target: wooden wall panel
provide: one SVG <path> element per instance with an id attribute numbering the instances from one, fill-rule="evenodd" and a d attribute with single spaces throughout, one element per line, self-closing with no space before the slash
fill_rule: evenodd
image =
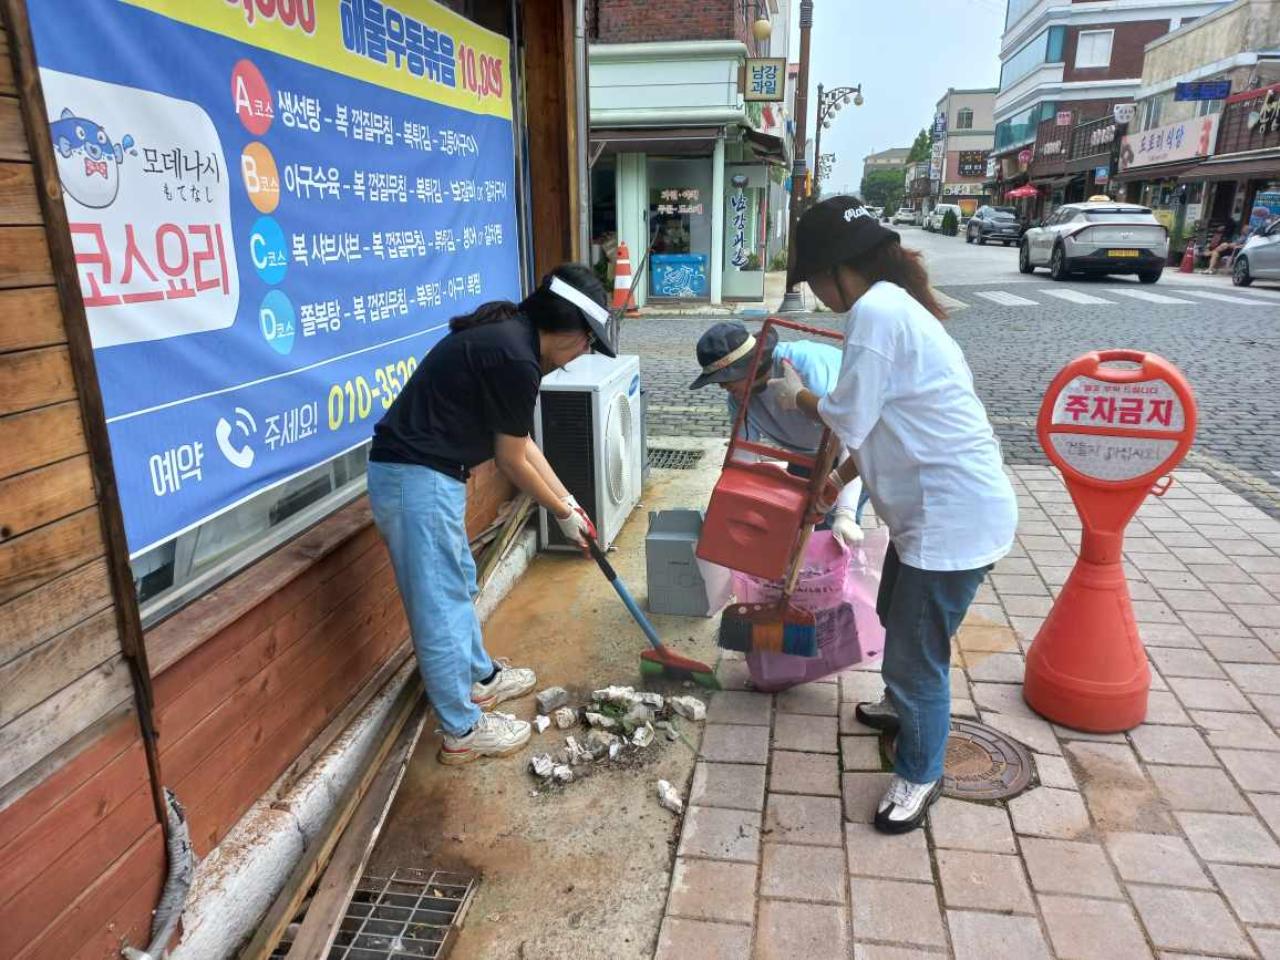
<path id="1" fill-rule="evenodd" d="M 569 147 L 575 137 L 570 124 L 572 97 L 573 57 L 572 44 L 565 41 L 572 36 L 571 19 L 566 23 L 566 3 L 562 0 L 527 0 L 521 4 L 523 33 L 525 42 L 525 64 L 532 219 L 536 226 L 532 231 L 535 272 L 539 278 L 560 263 L 572 258 L 574 243 L 576 199 L 572 188 L 576 178 Z"/>

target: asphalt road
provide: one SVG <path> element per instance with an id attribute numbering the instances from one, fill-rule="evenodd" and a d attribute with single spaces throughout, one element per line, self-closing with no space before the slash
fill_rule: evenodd
<path id="1" fill-rule="evenodd" d="M 1257 284 L 1247 289 L 1233 288 L 1225 278 L 1206 278 L 1167 270 L 1159 283 L 1148 287 L 1124 277 L 1053 282 L 1043 270 L 1028 277 L 1017 273 L 1015 248 L 967 245 L 961 237 L 943 237 L 903 227 L 904 243 L 924 251 L 934 284 L 951 313 L 947 328 L 964 350 L 1010 463 L 1042 463 L 1046 461 L 1031 428 L 1046 387 L 1062 364 L 1089 350 L 1119 347 L 1152 351 L 1172 360 L 1187 375 L 1198 397 L 1200 426 L 1190 465 L 1211 473 L 1274 515 L 1280 516 L 1280 284 Z M 643 318 L 624 322 L 621 349 L 640 354 L 649 408 L 649 436 L 724 436 L 728 428 L 722 392 L 713 386 L 697 392 L 686 389 L 698 371 L 693 346 L 712 318 Z M 835 316 L 816 314 L 807 320 L 837 329 Z"/>

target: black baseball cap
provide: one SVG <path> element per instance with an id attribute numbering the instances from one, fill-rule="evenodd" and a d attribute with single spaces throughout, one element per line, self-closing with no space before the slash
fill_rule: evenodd
<path id="1" fill-rule="evenodd" d="M 759 341 L 740 322 L 722 322 L 714 325 L 703 334 L 696 346 L 697 359 L 704 372 L 690 385 L 690 389 L 698 389 L 708 384 L 732 382 L 745 378 L 749 372 L 753 356 Z M 766 342 L 766 352 L 771 352 L 778 341 L 776 330 L 770 328 Z"/>
<path id="2" fill-rule="evenodd" d="M 883 244 L 901 240 L 898 233 L 881 225 L 879 219 L 856 198 L 849 196 L 835 196 L 817 203 L 802 214 L 797 224 L 794 241 L 796 246 L 795 262 L 788 276 L 788 288 L 822 274 L 842 263 L 859 259 Z"/>

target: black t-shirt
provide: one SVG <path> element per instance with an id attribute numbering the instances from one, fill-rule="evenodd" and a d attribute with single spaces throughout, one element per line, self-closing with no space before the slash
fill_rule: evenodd
<path id="1" fill-rule="evenodd" d="M 460 480 L 468 478 L 470 469 L 494 456 L 495 433 L 527 437 L 532 430 L 534 410 L 541 378 L 540 353 L 537 331 L 523 315 L 448 335 L 429 352 L 375 429 L 369 460 L 423 465 Z"/>

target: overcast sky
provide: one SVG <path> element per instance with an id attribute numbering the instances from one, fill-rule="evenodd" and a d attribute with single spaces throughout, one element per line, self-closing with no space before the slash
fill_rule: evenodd
<path id="1" fill-rule="evenodd" d="M 1006 0 L 814 0 L 814 27 L 811 38 L 809 136 L 813 136 L 817 83 L 830 87 L 861 84 L 865 101 L 863 107 L 845 106 L 822 136 L 821 151 L 837 153 L 837 163 L 828 187 L 856 189 L 860 183 L 863 159 L 867 154 L 892 147 L 909 147 L 916 133 L 930 122 L 936 104 L 949 88 L 981 88 L 997 86 L 999 70 L 998 52 Z M 792 0 L 792 60 L 799 58 L 799 0 Z"/>

